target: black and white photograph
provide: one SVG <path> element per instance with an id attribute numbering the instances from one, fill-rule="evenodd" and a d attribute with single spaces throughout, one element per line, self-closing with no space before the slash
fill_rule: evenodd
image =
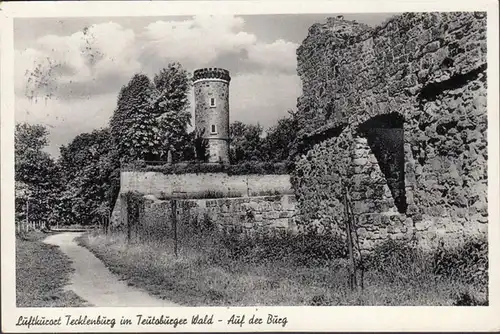
<path id="1" fill-rule="evenodd" d="M 472 10 L 426 10 L 348 11 L 329 6 L 327 11 L 249 13 L 193 10 L 168 15 L 168 10 L 140 15 L 121 15 L 119 2 L 114 3 L 117 14 L 10 16 L 12 34 L 2 33 L 2 259 L 10 255 L 12 267 L 8 280 L 2 263 L 2 292 L 7 288 L 15 313 L 9 328 L 14 331 L 81 330 L 142 330 L 154 331 L 193 330 L 253 331 L 261 325 L 266 330 L 308 329 L 300 324 L 300 308 L 295 308 L 293 318 L 280 307 L 300 306 L 307 312 L 335 318 L 325 307 L 427 306 L 439 309 L 491 313 L 492 295 L 491 247 L 498 242 L 490 221 L 498 224 L 498 97 L 491 97 L 491 85 L 498 88 L 498 64 L 491 64 L 490 51 L 498 56 L 498 39 L 492 44 L 491 5 Z M 95 313 L 101 308 L 113 308 L 115 313 Z M 210 308 L 226 310 L 223 316 Z"/>

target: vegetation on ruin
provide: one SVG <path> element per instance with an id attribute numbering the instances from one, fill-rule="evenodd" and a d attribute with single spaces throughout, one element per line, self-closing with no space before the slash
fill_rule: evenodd
<path id="1" fill-rule="evenodd" d="M 72 271 L 70 262 L 66 255 L 63 254 L 57 246 L 48 245 L 43 243 L 42 240 L 49 235 L 42 232 L 33 231 L 21 233 L 16 240 L 16 303 L 17 307 L 71 307 L 86 306 L 84 301 L 71 291 L 66 291 L 62 288 L 69 283 L 69 276 Z"/>
<path id="2" fill-rule="evenodd" d="M 476 255 L 486 262 L 486 252 L 469 253 L 470 248 L 487 249 L 485 240 L 473 241 L 454 251 L 443 251 L 436 253 L 425 253 L 401 242 L 391 241 L 378 247 L 368 260 L 364 280 L 364 288 L 352 291 L 347 286 L 348 271 L 344 241 L 334 237 L 309 235 L 275 237 L 271 236 L 255 239 L 241 239 L 234 236 L 219 234 L 212 229 L 206 228 L 204 233 L 179 240 L 178 258 L 174 256 L 172 240 L 164 236 L 144 242 L 127 244 L 125 238 L 119 234 L 108 235 L 92 234 L 80 237 L 79 243 L 89 249 L 107 265 L 109 269 L 128 281 L 128 284 L 142 288 L 159 297 L 190 306 L 213 306 L 228 305 L 239 306 L 262 305 L 400 305 L 487 305 L 486 272 L 482 272 L 482 280 L 471 279 L 477 275 L 469 269 L 457 276 L 453 262 L 476 263 Z"/>
<path id="3" fill-rule="evenodd" d="M 236 165 L 232 165 L 213 163 L 201 163 L 197 161 L 182 162 L 174 164 L 150 165 L 143 161 L 136 161 L 122 165 L 122 170 L 149 172 L 159 172 L 165 174 L 205 173 L 226 173 L 229 175 L 249 175 L 254 174 L 263 175 L 268 174 L 275 175 L 288 174 L 293 168 L 293 163 L 289 162 L 279 162 L 275 163 L 269 162 L 259 162 L 247 161 Z"/>
<path id="4" fill-rule="evenodd" d="M 245 196 L 240 192 L 230 192 L 232 191 L 225 192 L 208 190 L 195 193 L 191 193 L 177 194 L 168 195 L 164 193 L 157 196 L 157 200 L 167 200 L 175 198 L 176 199 L 183 199 L 187 200 L 192 199 L 209 199 L 236 198 Z M 269 191 L 259 191 L 255 193 L 252 193 L 252 196 L 281 196 L 284 194 L 277 190 L 273 191 L 267 190 Z"/>

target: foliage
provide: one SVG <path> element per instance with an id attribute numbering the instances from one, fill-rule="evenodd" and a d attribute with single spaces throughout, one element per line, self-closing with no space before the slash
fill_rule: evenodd
<path id="1" fill-rule="evenodd" d="M 261 161 L 265 159 L 262 151 L 262 138 L 263 128 L 258 124 L 247 124 L 237 121 L 231 124 L 229 129 L 230 133 L 230 148 L 231 164 L 237 164 L 246 161 Z"/>
<path id="2" fill-rule="evenodd" d="M 390 281 L 405 281 L 409 279 L 408 274 L 417 276 L 423 272 L 428 271 L 429 267 L 429 256 L 423 253 L 423 251 L 407 243 L 398 240 L 388 239 L 388 240 L 376 246 L 365 260 L 365 265 L 368 267 L 375 268 L 386 275 Z"/>
<path id="3" fill-rule="evenodd" d="M 262 147 L 263 153 L 265 151 L 266 161 L 285 161 L 291 159 L 291 152 L 296 140 L 298 131 L 298 123 L 295 112 L 289 111 L 289 116 L 279 119 L 276 125 L 273 126 L 266 131 L 266 136 L 263 140 Z"/>
<path id="4" fill-rule="evenodd" d="M 172 238 L 157 238 L 155 242 L 127 244 L 121 235 L 86 235 L 79 238 L 79 243 L 89 249 L 107 265 L 109 269 L 130 283 L 161 297 L 183 305 L 196 306 L 219 306 L 236 305 L 241 306 L 264 305 L 319 305 L 424 306 L 480 305 L 487 304 L 487 295 L 479 293 L 474 287 L 456 280 L 452 277 L 438 277 L 429 270 L 414 274 L 408 272 L 401 274 L 411 279 L 394 280 L 389 277 L 392 273 L 387 270 L 383 272 L 377 267 L 370 267 L 365 273 L 365 285 L 363 290 L 351 291 L 345 285 L 347 274 L 347 262 L 343 258 L 330 260 L 328 256 L 324 256 L 325 261 L 315 263 L 303 257 L 287 253 L 288 249 L 301 247 L 285 240 L 274 241 L 270 235 L 268 252 L 261 251 L 258 242 L 245 247 L 246 239 L 235 239 L 222 243 L 222 238 L 208 232 L 179 239 L 179 256 L 174 255 Z M 336 242 L 324 240 L 324 246 L 334 248 L 330 252 L 335 254 Z M 308 251 L 306 241 L 303 250 Z M 287 245 L 283 251 L 281 245 Z M 426 264 L 432 266 L 432 260 Z M 467 292 L 468 298 L 463 297 Z"/>
<path id="5" fill-rule="evenodd" d="M 283 261 L 294 265 L 303 266 L 318 266 L 327 265 L 336 259 L 344 259 L 346 256 L 345 242 L 338 236 L 334 235 L 312 235 L 271 234 L 245 237 L 241 237 L 233 233 L 225 234 L 220 234 L 216 232 L 212 237 L 216 242 L 216 246 L 209 251 L 209 256 L 212 256 L 211 261 L 219 262 L 228 260 L 260 263 L 267 262 L 274 262 Z"/>
<path id="6" fill-rule="evenodd" d="M 116 170 L 120 168 L 111 143 L 111 136 L 109 130 L 105 128 L 88 133 L 84 133 L 77 136 L 66 146 L 60 148 L 61 155 L 58 162 L 61 167 L 64 184 L 64 190 L 61 194 L 57 209 L 61 222 L 80 222 L 84 224 L 94 224 L 103 216 L 109 216 L 114 203 L 116 182 L 117 175 Z"/>
<path id="7" fill-rule="evenodd" d="M 153 87 L 149 78 L 143 74 L 135 74 L 127 85 L 121 88 L 118 98 L 117 107 L 110 121 L 110 127 L 113 140 L 113 145 L 121 157 L 127 159 L 141 158 L 153 160 L 149 155 L 158 154 L 157 150 L 160 144 L 159 138 L 155 135 L 159 132 L 154 116 L 150 111 L 150 99 Z"/>
<path id="8" fill-rule="evenodd" d="M 441 246 L 436 250 L 432 252 L 426 253 L 415 246 L 411 246 L 407 242 L 389 239 L 385 242 L 375 247 L 366 260 L 367 267 L 376 268 L 394 280 L 407 280 L 412 278 L 407 275 L 417 276 L 423 273 L 435 275 L 438 277 L 449 278 L 484 289 L 488 286 L 488 268 L 487 239 L 472 239 L 457 247 L 453 248 Z"/>
<path id="9" fill-rule="evenodd" d="M 242 194 L 238 192 L 225 192 L 208 190 L 206 191 L 202 191 L 195 193 L 184 193 L 178 194 L 168 195 L 164 193 L 160 196 L 156 197 L 160 200 L 166 200 L 174 198 L 177 199 L 207 199 L 228 198 L 242 197 Z"/>
<path id="10" fill-rule="evenodd" d="M 189 105 L 187 96 L 189 89 L 189 81 L 187 73 L 178 63 L 172 63 L 155 75 L 152 82 L 145 74 L 135 74 L 126 86 L 122 87 L 118 97 L 117 107 L 110 121 L 110 127 L 114 145 L 120 157 L 126 161 L 141 159 L 152 161 L 166 159 L 169 150 L 178 156 L 181 160 L 184 148 L 189 142 L 189 137 L 187 133 L 187 127 L 190 123 L 190 114 L 187 109 Z"/>
<path id="11" fill-rule="evenodd" d="M 142 211 L 144 207 L 145 201 L 143 194 L 138 193 L 129 191 L 122 195 L 125 201 L 127 210 L 127 220 L 129 227 L 138 225 L 142 221 L 140 216 Z"/>
<path id="12" fill-rule="evenodd" d="M 48 143 L 47 135 L 49 134 L 47 129 L 42 125 L 34 125 L 26 123 L 17 123 L 15 129 L 15 151 L 19 153 L 25 151 L 41 151 Z"/>
<path id="13" fill-rule="evenodd" d="M 184 160 L 184 149 L 189 142 L 187 131 L 188 125 L 191 125 L 191 115 L 188 109 L 189 105 L 188 94 L 190 87 L 188 73 L 179 63 L 170 63 L 153 78 L 154 87 L 151 98 L 153 101 L 151 106 L 153 114 L 157 116 L 160 141 L 161 145 L 159 159 L 165 158 L 168 150 L 170 149 L 173 155 L 175 160 Z"/>
<path id="14" fill-rule="evenodd" d="M 433 264 L 435 274 L 448 277 L 453 277 L 461 280 L 466 283 L 472 284 L 484 287 L 488 287 L 488 244 L 487 239 L 473 239 L 469 240 L 460 247 L 453 249 L 446 249 L 442 245 L 434 255 Z"/>
<path id="15" fill-rule="evenodd" d="M 226 173 L 230 175 L 242 175 L 259 174 L 257 175 L 272 174 L 277 175 L 288 174 L 293 168 L 293 164 L 289 162 L 272 163 L 268 162 L 245 162 L 235 165 L 227 165 L 216 163 L 202 163 L 195 161 L 174 164 L 154 165 L 148 165 L 144 162 L 140 161 L 126 163 L 122 166 L 123 170 L 127 170 L 147 172 L 158 172 L 166 174 L 202 173 Z"/>
<path id="16" fill-rule="evenodd" d="M 466 291 L 467 292 L 462 292 L 458 297 L 454 303 L 453 306 L 488 306 L 488 300 L 478 300 L 478 298 Z"/>
<path id="17" fill-rule="evenodd" d="M 194 158 L 192 150 L 193 135 L 187 134 L 187 127 L 190 123 L 190 114 L 187 109 L 189 105 L 188 100 L 189 82 L 187 72 L 177 63 L 172 63 L 155 75 L 152 82 L 146 75 L 136 74 L 120 91 L 117 101 L 117 106 L 110 120 L 110 127 L 79 135 L 70 143 L 60 148 L 61 156 L 58 162 L 62 172 L 61 180 L 64 185 L 61 189 L 59 198 L 54 205 L 59 220 L 63 222 L 80 222 L 84 224 L 94 224 L 101 216 L 110 214 L 119 192 L 120 162 L 138 159 L 153 160 L 166 159 L 169 149 L 177 159 Z M 47 141 L 37 141 L 31 140 L 31 145 L 43 146 Z M 30 131 L 46 135 L 46 131 L 40 127 Z"/>
<path id="18" fill-rule="evenodd" d="M 49 154 L 43 151 L 48 142 L 47 138 L 48 132 L 44 126 L 24 123 L 20 124 L 16 124 L 15 133 L 15 158 L 16 208 L 16 218 L 25 220 L 27 212 L 30 220 L 38 220 L 48 222 L 51 218 L 51 207 L 55 204 L 55 200 L 61 186 L 60 171 L 58 167 Z"/>

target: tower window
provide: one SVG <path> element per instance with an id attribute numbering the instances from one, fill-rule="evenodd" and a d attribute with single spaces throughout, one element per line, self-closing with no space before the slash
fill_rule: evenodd
<path id="1" fill-rule="evenodd" d="M 216 125 L 212 124 L 211 127 L 211 132 L 212 134 L 216 134 L 217 132 Z"/>
<path id="2" fill-rule="evenodd" d="M 210 107 L 214 107 L 216 106 L 216 102 L 214 97 L 211 97 L 210 100 Z"/>

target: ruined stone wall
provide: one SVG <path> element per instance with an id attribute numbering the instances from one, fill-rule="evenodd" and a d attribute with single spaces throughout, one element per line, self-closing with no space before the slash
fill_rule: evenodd
<path id="1" fill-rule="evenodd" d="M 177 234 L 179 238 L 184 238 L 205 228 L 208 222 L 220 231 L 242 236 L 271 235 L 282 234 L 286 232 L 294 233 L 298 230 L 295 223 L 296 209 L 296 201 L 294 195 L 279 195 L 275 196 L 268 196 L 237 198 L 203 199 L 176 200 L 177 224 Z M 165 238 L 173 238 L 172 211 L 172 200 L 159 200 L 151 196 L 146 196 L 144 207 L 140 218 L 139 229 L 134 228 L 140 237 L 152 239 Z M 127 223 L 126 210 L 122 210 L 118 220 L 123 228 Z M 125 201 L 122 196 L 118 201 Z M 120 225 L 113 225 L 116 230 Z M 120 206 L 125 207 L 124 202 Z"/>
<path id="2" fill-rule="evenodd" d="M 120 180 L 120 192 L 112 212 L 111 221 L 111 226 L 124 226 L 127 208 L 125 202 L 121 199 L 122 195 L 128 192 L 133 192 L 162 199 L 175 198 L 202 198 L 211 197 L 244 198 L 269 195 L 294 195 L 290 180 L 290 176 L 286 174 L 278 175 L 259 175 L 255 174 L 243 175 L 229 175 L 225 173 L 208 173 L 164 174 L 160 172 L 127 171 L 122 169 Z"/>
<path id="3" fill-rule="evenodd" d="M 296 214 L 296 203 L 294 195 L 279 195 L 275 196 L 266 196 L 242 198 L 212 199 L 188 200 L 179 202 L 179 219 L 184 226 L 184 230 L 189 233 L 189 229 L 196 228 L 201 225 L 208 218 L 221 231 L 238 235 L 246 235 L 251 236 L 257 234 L 281 234 L 287 231 L 296 232 L 295 216 Z"/>
<path id="4" fill-rule="evenodd" d="M 457 243 L 468 237 L 485 235 L 487 230 L 487 159 L 486 58 L 486 18 L 484 13 L 404 13 L 373 29 L 358 23 L 334 19 L 312 26 L 307 37 L 297 51 L 299 73 L 303 86 L 303 94 L 298 101 L 300 136 L 309 146 L 299 158 L 294 178 L 301 215 L 306 218 L 304 224 L 325 226 L 344 211 L 340 189 L 348 188 L 358 221 L 360 235 L 368 247 L 388 237 L 413 239 L 423 247 L 434 248 L 441 239 L 448 244 Z M 337 188 L 324 180 L 337 178 Z M 328 137 L 332 129 L 339 129 L 340 134 Z M 318 195 L 327 186 L 335 188 Z M 307 211 L 316 213 L 307 218 Z"/>

